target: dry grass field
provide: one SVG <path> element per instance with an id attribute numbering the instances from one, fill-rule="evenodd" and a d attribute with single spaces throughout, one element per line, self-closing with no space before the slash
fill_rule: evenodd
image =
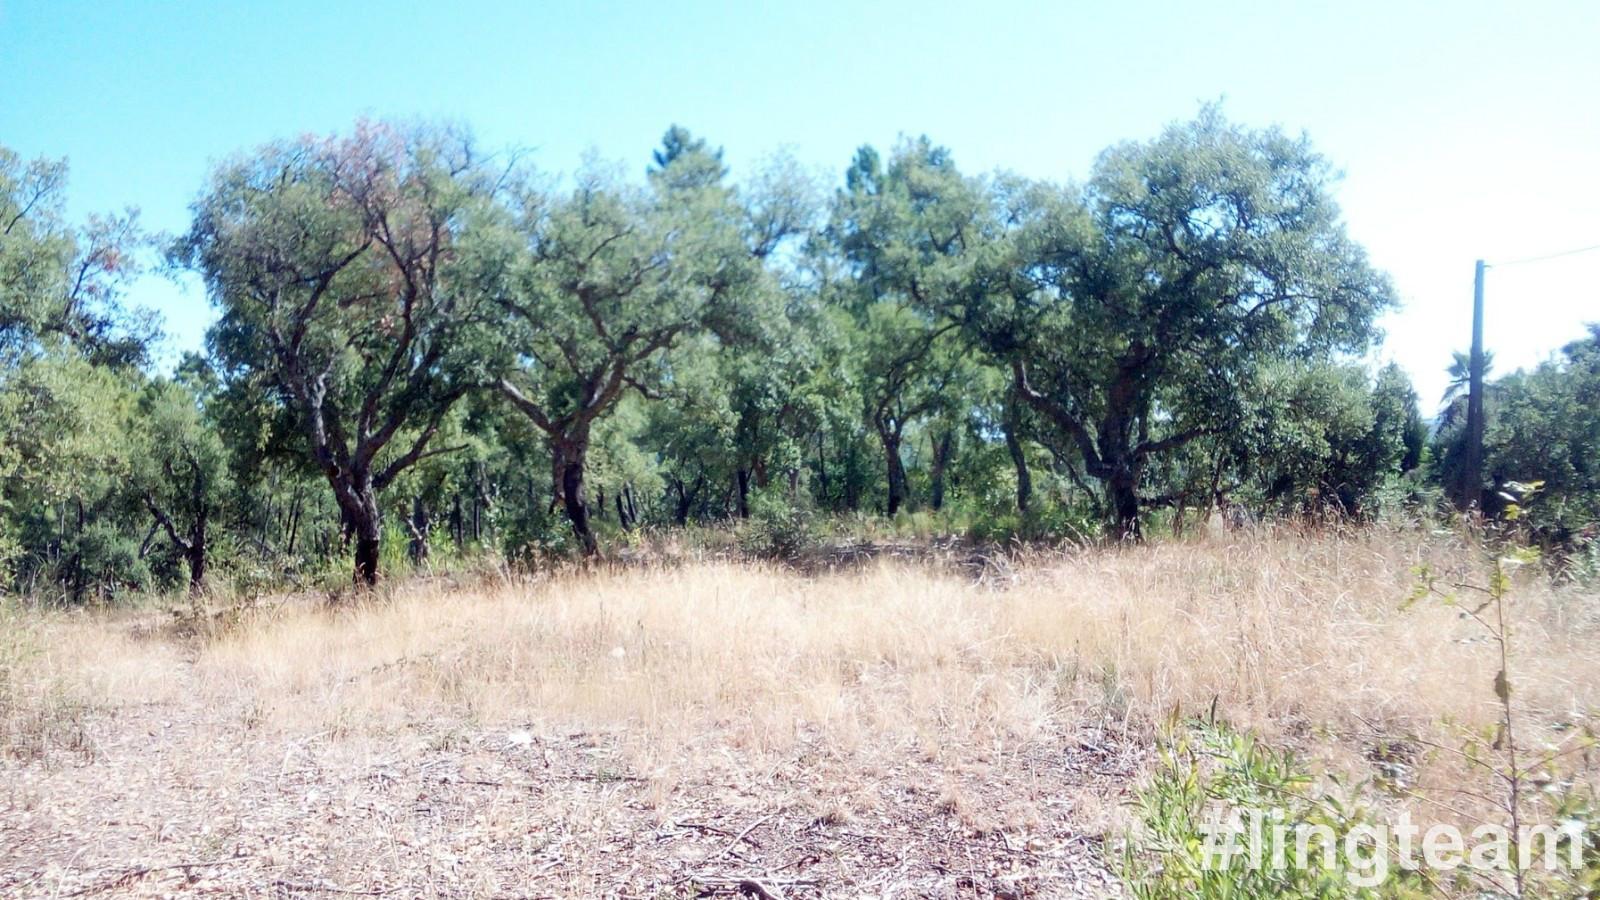
<path id="1" fill-rule="evenodd" d="M 1457 536 L 1377 529 L 1332 533 L 1284 528 L 1222 533 L 1134 548 L 1041 553 L 973 569 L 931 561 L 871 561 L 809 574 L 756 563 L 686 559 L 524 578 L 418 579 L 357 602 L 287 597 L 192 628 L 166 612 L 9 612 L 0 672 L 5 735 L 0 767 L 0 896 L 474 897 L 1058 897 L 1115 895 L 1110 848 L 1127 826 L 1125 802 L 1151 762 L 1152 737 L 1169 717 L 1212 713 L 1311 755 L 1325 768 L 1367 778 L 1378 748 L 1418 735 L 1447 744 L 1453 725 L 1493 721 L 1495 656 L 1468 623 L 1440 604 L 1400 610 L 1423 561 L 1454 579 L 1480 578 L 1481 557 Z M 1514 593 L 1517 701 L 1530 730 L 1587 720 L 1600 703 L 1600 600 L 1529 574 Z M 1418 753 L 1406 777 L 1418 790 L 1465 776 Z"/>

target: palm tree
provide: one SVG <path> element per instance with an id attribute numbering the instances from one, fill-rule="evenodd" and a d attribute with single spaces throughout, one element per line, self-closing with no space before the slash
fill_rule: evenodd
<path id="1" fill-rule="evenodd" d="M 1447 370 L 1451 380 L 1441 400 L 1441 407 L 1436 424 L 1440 430 L 1448 429 L 1462 419 L 1466 412 L 1466 403 L 1470 386 L 1470 355 L 1460 351 L 1453 351 L 1453 361 Z M 1493 351 L 1484 351 L 1484 369 L 1486 398 L 1494 393 L 1494 386 L 1487 383 L 1487 378 L 1493 367 Z"/>

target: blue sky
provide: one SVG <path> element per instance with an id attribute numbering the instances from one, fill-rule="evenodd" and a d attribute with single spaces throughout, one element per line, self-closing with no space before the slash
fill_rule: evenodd
<path id="1" fill-rule="evenodd" d="M 1378 2 L 873 3 L 824 0 L 762 10 L 757 3 L 307 2 L 79 2 L 75 0 L 0 0 L 0 141 L 27 155 L 69 156 L 73 213 L 138 205 L 151 228 L 178 231 L 212 161 L 276 137 L 347 128 L 359 115 L 444 118 L 466 122 L 491 146 L 526 146 L 547 172 L 572 171 L 590 150 L 640 169 L 666 126 L 677 121 L 723 145 L 735 170 L 781 148 L 834 178 L 861 142 L 890 146 L 900 134 L 927 134 L 951 148 L 966 171 L 1003 168 L 1060 181 L 1085 177 L 1097 152 L 1117 140 L 1145 137 L 1220 97 L 1232 119 L 1304 131 L 1346 175 L 1338 189 L 1351 232 L 1395 279 L 1406 306 L 1385 322 L 1389 337 L 1379 357 L 1396 359 L 1414 375 L 1426 407 L 1441 393 L 1450 350 L 1468 341 L 1473 259 L 1508 260 L 1600 243 L 1600 5 L 1593 2 Z M 1600 252 L 1489 270 L 1489 343 L 1502 370 L 1537 362 L 1600 317 Z M 131 298 L 164 313 L 170 353 L 198 346 L 212 314 L 198 286 L 147 277 Z"/>

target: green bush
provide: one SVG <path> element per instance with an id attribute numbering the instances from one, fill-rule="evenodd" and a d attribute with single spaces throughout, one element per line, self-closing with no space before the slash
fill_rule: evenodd
<path id="1" fill-rule="evenodd" d="M 809 496 L 802 491 L 792 496 L 776 486 L 754 492 L 750 499 L 750 515 L 740 531 L 740 548 L 748 554 L 766 558 L 792 561 L 815 547 L 820 539 L 819 523 Z"/>
<path id="2" fill-rule="evenodd" d="M 1313 776 L 1292 753 L 1271 748 L 1224 725 L 1208 721 L 1178 732 L 1162 742 L 1155 776 L 1133 801 L 1139 821 L 1123 855 L 1123 873 L 1132 896 L 1146 900 L 1187 900 L 1191 898 L 1355 898 L 1405 895 L 1403 873 L 1391 872 L 1386 860 L 1375 865 L 1369 852 L 1352 859 L 1346 843 L 1353 830 L 1367 823 L 1364 812 L 1332 794 L 1317 792 Z M 1271 814 L 1261 828 L 1260 859 L 1268 862 L 1257 866 L 1243 849 L 1224 861 L 1214 858 L 1206 842 L 1210 824 L 1226 820 L 1226 812 Z M 1303 865 L 1295 866 L 1297 826 L 1308 826 L 1307 833 L 1313 834 Z M 1269 864 L 1279 854 L 1291 864 L 1279 867 Z"/>
<path id="3" fill-rule="evenodd" d="M 1099 522 L 1091 511 L 1047 497 L 1037 497 L 1026 512 L 1016 510 L 1014 497 L 1005 496 L 980 505 L 968 518 L 967 535 L 974 540 L 997 543 L 1076 540 L 1091 538 L 1099 532 Z"/>

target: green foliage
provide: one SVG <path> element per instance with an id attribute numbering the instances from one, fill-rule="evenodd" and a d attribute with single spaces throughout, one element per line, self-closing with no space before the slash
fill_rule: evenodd
<path id="1" fill-rule="evenodd" d="M 1319 790 L 1313 773 L 1293 753 L 1265 746 L 1252 737 L 1216 722 L 1201 722 L 1168 735 L 1159 745 L 1157 768 L 1149 784 L 1138 791 L 1133 806 L 1139 822 L 1123 856 L 1123 871 L 1131 895 L 1142 900 L 1278 898 L 1357 898 L 1395 895 L 1394 884 L 1360 887 L 1389 869 L 1374 870 L 1370 850 L 1352 857 L 1347 848 L 1351 833 L 1369 821 L 1366 812 L 1335 792 Z M 1255 866 L 1244 851 L 1223 862 L 1207 854 L 1207 823 L 1226 823 L 1231 812 L 1273 814 L 1261 827 L 1261 864 Z M 1296 856 L 1296 833 L 1311 835 L 1306 857 Z M 1288 859 L 1290 865 L 1274 866 L 1271 860 Z M 1293 865 L 1298 858 L 1311 864 Z"/>
<path id="2" fill-rule="evenodd" d="M 189 565 L 191 590 L 200 590 L 214 539 L 234 486 L 226 447 L 215 429 L 204 419 L 199 398 L 180 383 L 157 379 L 145 386 L 131 430 L 133 465 L 128 487 L 161 526 L 167 538 Z"/>
<path id="3" fill-rule="evenodd" d="M 69 345 L 99 364 L 119 367 L 142 364 L 156 332 L 149 314 L 124 309 L 119 302 L 122 286 L 140 271 L 136 255 L 144 241 L 134 209 L 118 215 L 92 216 L 80 227 L 69 226 L 64 220 L 66 162 L 41 159 L 25 163 L 14 151 L 0 145 L 0 359 L 13 360 L 43 347 Z"/>
<path id="4" fill-rule="evenodd" d="M 1288 361 L 1263 367 L 1255 380 L 1246 426 L 1230 436 L 1228 449 L 1243 470 L 1253 473 L 1252 484 L 1264 509 L 1320 513 L 1328 510 L 1357 516 L 1367 512 L 1386 481 L 1415 467 L 1420 462 L 1422 425 L 1409 379 L 1393 365 L 1383 368 L 1374 380 L 1358 365 Z"/>
<path id="5" fill-rule="evenodd" d="M 267 146 L 219 167 L 195 208 L 193 226 L 171 249 L 175 260 L 201 273 L 223 316 L 208 336 L 224 382 L 268 401 L 255 409 L 324 476 L 355 542 L 357 577 L 374 582 L 382 528 L 378 494 L 424 456 L 455 402 L 490 379 L 491 297 L 501 291 L 514 249 L 508 211 L 494 201 L 501 182 L 480 160 L 469 137 L 445 130 L 361 123 L 349 137 L 309 138 Z"/>
<path id="6" fill-rule="evenodd" d="M 1372 321 L 1393 303 L 1393 290 L 1346 235 L 1329 188 L 1331 168 L 1305 142 L 1274 130 L 1250 131 L 1227 122 L 1216 108 L 1207 108 L 1196 121 L 1172 126 L 1153 142 L 1120 144 L 1103 154 L 1082 190 L 1005 179 L 996 186 L 1006 236 L 980 264 L 991 289 L 956 294 L 946 307 L 980 344 L 1007 364 L 1056 445 L 1080 458 L 1086 473 L 1106 486 L 1109 513 L 1123 536 L 1137 536 L 1144 475 L 1151 462 L 1202 437 L 1239 428 L 1258 370 L 1288 358 L 1315 359 L 1364 348 L 1373 335 Z"/>
<path id="7" fill-rule="evenodd" d="M 1570 554 L 1581 567 L 1586 546 L 1596 539 L 1595 522 L 1600 519 L 1600 469 L 1594 447 L 1600 446 L 1600 403 L 1600 326 L 1591 326 L 1591 334 L 1566 346 L 1559 355 L 1530 370 L 1514 372 L 1485 385 L 1485 472 L 1489 482 L 1478 486 L 1482 510 L 1492 517 L 1500 515 L 1514 494 L 1509 484 L 1539 480 L 1545 484 L 1541 500 L 1527 511 L 1521 526 L 1549 549 Z M 1460 353 L 1451 369 L 1452 387 L 1445 397 L 1431 445 L 1431 480 L 1438 485 L 1455 485 L 1461 481 L 1466 445 L 1465 410 L 1465 357 Z"/>
<path id="8" fill-rule="evenodd" d="M 462 565 L 476 554 L 529 562 L 641 539 L 651 528 L 740 522 L 753 551 L 789 557 L 818 538 L 815 522 L 830 514 L 872 533 L 1033 541 L 1128 536 L 1209 513 L 1425 517 L 1434 485 L 1457 459 L 1450 421 L 1428 449 L 1412 389 L 1395 366 L 1369 373 L 1348 360 L 1369 343 L 1392 291 L 1345 233 L 1329 189 L 1331 169 L 1303 138 L 1237 126 L 1211 107 L 1149 141 L 1110 147 L 1081 186 L 962 173 L 950 151 L 923 137 L 856 153 L 832 197 L 782 156 L 735 179 L 720 150 L 678 125 L 665 133 L 641 182 L 595 165 L 566 181 L 541 180 L 517 160 L 491 160 L 459 129 L 363 122 L 344 135 L 275 142 L 222 162 L 204 187 L 170 259 L 201 274 L 221 315 L 207 343 L 164 378 L 148 367 L 148 323 L 118 303 L 143 241 L 131 215 L 67 221 L 63 162 L 0 158 L 0 410 L 0 553 L 10 589 L 79 601 L 173 587 L 205 570 L 251 591 L 321 582 L 353 549 L 359 576 Z M 1541 477 L 1549 498 L 1522 520 L 1581 573 L 1594 539 L 1595 338 L 1540 369 L 1501 380 L 1491 397 L 1490 464 L 1500 484 Z"/>
<path id="9" fill-rule="evenodd" d="M 859 150 L 843 191 L 838 192 L 826 234 L 844 270 L 827 283 L 826 292 L 851 363 L 865 424 L 877 436 L 884 462 L 885 513 L 892 516 L 911 498 L 903 451 L 907 430 L 931 418 L 948 417 L 967 400 L 964 389 L 975 380 L 978 363 L 971 347 L 957 339 L 956 324 L 944 318 L 932 299 L 954 290 L 970 275 L 969 245 L 962 231 L 983 211 L 982 195 L 957 171 L 949 151 L 924 138 L 900 145 L 884 170 L 871 147 Z"/>
<path id="10" fill-rule="evenodd" d="M 757 491 L 750 497 L 750 516 L 740 531 L 740 545 L 746 553 L 766 558 L 785 561 L 797 560 L 816 545 L 820 536 L 819 524 L 809 497 L 803 491 L 794 496 L 784 490 L 774 487 Z"/>
<path id="11" fill-rule="evenodd" d="M 1025 510 L 1017 511 L 1010 495 L 1001 495 L 973 505 L 967 527 L 967 535 L 975 540 L 997 543 L 1024 543 L 1055 540 L 1084 541 L 1099 535 L 1101 525 L 1100 518 L 1093 509 L 1083 505 L 1073 505 L 1048 495 L 1037 499 Z"/>
<path id="12" fill-rule="evenodd" d="M 130 373 L 99 366 L 77 353 L 53 352 L 29 357 L 0 375 L 0 504 L 7 541 L 13 549 L 8 564 L 13 582 L 43 593 L 75 600 L 114 595 L 148 586 L 150 576 L 133 522 L 137 517 L 125 488 L 135 456 L 127 432 L 135 401 Z"/>
<path id="13" fill-rule="evenodd" d="M 1540 500 L 1529 508 L 1527 523 L 1546 536 L 1565 543 L 1600 520 L 1600 391 L 1600 325 L 1596 325 L 1589 336 L 1566 346 L 1560 356 L 1526 373 L 1519 372 L 1497 383 L 1498 400 L 1489 414 L 1485 442 L 1486 469 L 1497 492 L 1510 482 L 1542 481 Z"/>
<path id="14" fill-rule="evenodd" d="M 774 295 L 775 287 L 762 261 L 794 226 L 757 208 L 744 208 L 736 191 L 724 183 L 720 155 L 676 126 L 666 136 L 645 190 L 638 190 L 594 169 L 582 174 L 572 192 L 552 195 L 524 187 L 518 194 L 517 232 L 525 246 L 505 293 L 498 298 L 503 324 L 499 391 L 546 436 L 554 456 L 553 471 L 575 533 L 587 555 L 598 551 L 591 524 L 586 487 L 592 431 L 630 387 L 650 395 L 672 383 L 664 352 L 697 333 L 739 334 L 746 312 Z M 767 230 L 750 232 L 751 223 L 762 223 Z"/>

